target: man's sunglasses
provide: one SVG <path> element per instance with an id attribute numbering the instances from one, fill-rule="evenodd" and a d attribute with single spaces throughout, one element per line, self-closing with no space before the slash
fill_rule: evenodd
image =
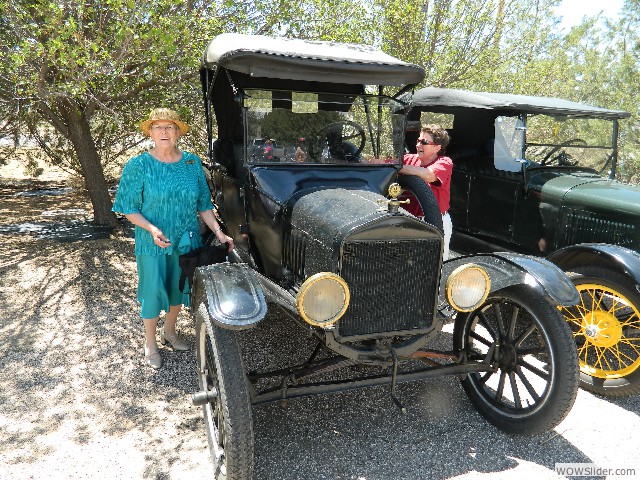
<path id="1" fill-rule="evenodd" d="M 418 139 L 417 143 L 418 143 L 422 145 L 435 145 L 437 144 L 433 141 L 428 140 L 424 139 Z"/>

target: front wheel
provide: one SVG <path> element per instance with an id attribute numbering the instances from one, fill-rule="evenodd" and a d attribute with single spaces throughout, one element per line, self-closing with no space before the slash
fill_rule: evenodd
<path id="1" fill-rule="evenodd" d="M 199 387 L 203 391 L 213 391 L 215 398 L 203 406 L 205 424 L 214 470 L 214 478 L 218 480 L 250 480 L 253 475 L 253 452 L 254 440 L 251 407 L 239 345 L 234 332 L 216 327 L 208 327 L 205 319 L 208 315 L 206 302 L 202 302 L 196 312 L 196 344 Z"/>
<path id="2" fill-rule="evenodd" d="M 561 309 L 572 331 L 577 345 L 580 370 L 580 385 L 586 390 L 605 396 L 619 397 L 640 393 L 640 295 L 635 287 L 635 283 L 625 276 L 614 272 L 594 267 L 575 268 L 570 277 L 578 290 L 581 300 L 578 305 Z"/>
<path id="3" fill-rule="evenodd" d="M 578 361 L 571 333 L 558 309 L 530 290 L 520 285 L 494 292 L 478 310 L 458 314 L 454 328 L 454 348 L 469 362 L 480 362 L 488 358 L 493 370 L 488 372 L 467 374 L 462 380 L 462 385 L 469 398 L 479 411 L 489 422 L 510 433 L 525 434 L 542 433 L 553 428 L 564 419 L 575 401 L 578 385 Z"/>

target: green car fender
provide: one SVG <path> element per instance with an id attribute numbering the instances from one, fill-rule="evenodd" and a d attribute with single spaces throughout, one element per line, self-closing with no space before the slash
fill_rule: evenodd
<path id="1" fill-rule="evenodd" d="M 614 270 L 632 279 L 635 284 L 637 290 L 640 283 L 640 254 L 633 250 L 623 247 L 614 245 L 597 243 L 583 243 L 565 247 L 555 251 L 545 258 L 567 272 L 577 267 L 583 266 L 598 267 Z"/>

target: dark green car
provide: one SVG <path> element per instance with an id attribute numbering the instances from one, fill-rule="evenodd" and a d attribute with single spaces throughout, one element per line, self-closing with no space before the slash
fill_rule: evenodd
<path id="1" fill-rule="evenodd" d="M 640 226 L 640 188 L 616 181 L 616 171 L 619 166 L 617 143 L 619 120 L 629 117 L 627 112 L 602 109 L 561 99 L 424 87 L 413 95 L 406 145 L 413 145 L 419 123 L 441 123 L 450 130 L 451 142 L 447 152 L 454 162 L 451 190 L 451 214 L 455 233 L 451 249 L 463 253 L 508 250 L 544 256 L 570 274 L 582 297 L 581 305 L 562 309 L 574 333 L 580 360 L 582 386 L 588 390 L 604 395 L 621 396 L 640 392 Z"/>

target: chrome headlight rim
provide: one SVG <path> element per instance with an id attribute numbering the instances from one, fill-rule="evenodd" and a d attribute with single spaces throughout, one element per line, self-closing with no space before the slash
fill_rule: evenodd
<path id="1" fill-rule="evenodd" d="M 340 275 L 330 272 L 319 272 L 306 279 L 300 287 L 296 297 L 296 305 L 299 313 L 303 320 L 307 323 L 314 326 L 324 328 L 330 328 L 345 314 L 350 302 L 350 291 L 347 283 Z M 336 282 L 342 289 L 344 296 L 344 301 L 342 306 L 328 321 L 319 321 L 310 316 L 305 308 L 305 298 L 309 291 L 320 282 L 325 282 L 327 281 Z"/>
<path id="2" fill-rule="evenodd" d="M 491 280 L 489 275 L 483 267 L 474 263 L 469 263 L 458 266 L 447 278 L 445 290 L 448 303 L 456 310 L 462 312 L 470 312 L 475 310 L 479 307 L 484 304 L 491 290 Z M 460 306 L 454 299 L 454 283 L 460 279 L 462 275 L 468 275 L 470 272 L 479 273 L 484 283 L 484 291 L 480 298 L 470 306 Z"/>

